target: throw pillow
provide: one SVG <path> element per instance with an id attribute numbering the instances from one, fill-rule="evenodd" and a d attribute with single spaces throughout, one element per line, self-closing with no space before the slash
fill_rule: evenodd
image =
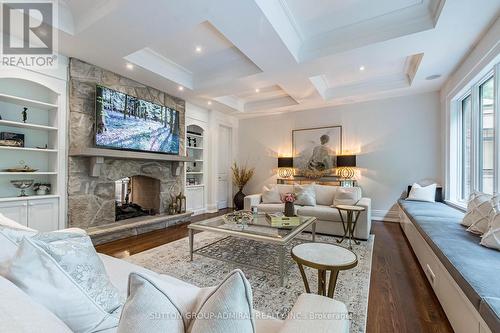
<path id="1" fill-rule="evenodd" d="M 435 201 L 435 200 L 437 184 L 433 184 L 423 187 L 418 184 L 419 183 L 414 183 L 406 200 L 411 201 L 436 202 Z"/>
<path id="2" fill-rule="evenodd" d="M 184 333 L 186 329 L 183 312 L 168 293 L 173 291 L 166 288 L 162 288 L 161 283 L 162 282 L 138 273 L 129 274 L 128 297 L 122 311 L 117 333 L 133 333 L 140 332 L 161 333 L 165 332 L 180 333 Z"/>
<path id="3" fill-rule="evenodd" d="M 263 187 L 262 196 L 262 203 L 271 204 L 273 204 L 278 203 L 278 204 L 282 203 L 281 199 L 281 195 L 277 187 L 271 187 L 269 188 L 265 186 Z"/>
<path id="4" fill-rule="evenodd" d="M 32 333 L 37 332 L 47 332 L 68 333 L 72 332 L 63 322 L 47 309 L 33 300 L 19 288 L 7 279 L 0 277 L 0 332 Z"/>
<path id="5" fill-rule="evenodd" d="M 337 186 L 323 185 L 316 184 L 315 187 L 316 203 L 319 205 L 329 206 L 333 203 L 336 191 L 338 187 Z"/>
<path id="6" fill-rule="evenodd" d="M 360 198 L 359 199 L 358 189 L 354 187 L 340 187 L 342 188 L 338 188 L 333 201 L 333 207 L 340 205 L 354 205 L 358 202 Z"/>
<path id="7" fill-rule="evenodd" d="M 305 206 L 315 206 L 316 204 L 316 194 L 314 184 L 310 184 L 305 186 L 297 185 L 294 187 L 294 191 L 296 195 L 297 199 L 296 198 L 295 204 Z"/>
<path id="8" fill-rule="evenodd" d="M 493 217 L 489 226 L 489 228 L 487 232 L 483 234 L 482 238 L 481 239 L 480 244 L 486 247 L 492 248 L 498 250 L 500 250 L 500 211 L 497 211 Z"/>
<path id="9" fill-rule="evenodd" d="M 0 212 L 0 226 L 9 227 L 24 230 L 34 231 L 36 230 L 27 227 L 13 220 L 8 218 L 2 214 Z"/>
<path id="10" fill-rule="evenodd" d="M 488 212 L 490 210 L 488 201 L 492 199 L 491 195 L 475 191 L 470 194 L 468 201 L 467 207 L 467 211 L 461 223 L 463 226 L 470 227 L 474 222 L 482 217 L 481 213 L 485 210 Z"/>
<path id="11" fill-rule="evenodd" d="M 495 213 L 494 206 L 494 197 L 490 195 L 487 195 L 482 198 L 486 201 L 480 203 L 472 210 L 472 214 L 467 214 L 463 219 L 472 222 L 467 230 L 468 231 L 477 234 L 481 235 L 488 231 L 489 224 Z"/>
<path id="12" fill-rule="evenodd" d="M 35 235 L 37 232 L 31 229 L 31 230 L 21 225 L 22 229 L 17 228 L 17 226 L 13 227 L 12 228 L 11 224 L 3 223 L 6 221 L 1 221 L 0 224 L 0 274 L 2 274 L 9 260 L 15 256 L 18 246 L 23 237 L 29 237 Z"/>
<path id="13" fill-rule="evenodd" d="M 97 254 L 89 237 L 73 233 L 41 233 L 31 237 L 23 237 L 15 256 L 11 261 L 6 271 L 5 277 L 14 283 L 35 301 L 44 306 L 60 318 L 73 332 L 92 332 L 111 328 L 117 326 L 121 307 L 121 299 L 117 290 L 111 283 L 107 275 L 105 267 Z"/>
<path id="14" fill-rule="evenodd" d="M 191 323 L 188 332 L 195 333 L 217 332 L 220 333 L 231 333 L 235 332 L 242 333 L 254 333 L 256 329 L 255 326 L 255 319 L 253 313 L 253 303 L 251 286 L 241 270 L 233 270 L 223 281 L 220 285 L 210 291 L 198 307 L 194 318 Z"/>

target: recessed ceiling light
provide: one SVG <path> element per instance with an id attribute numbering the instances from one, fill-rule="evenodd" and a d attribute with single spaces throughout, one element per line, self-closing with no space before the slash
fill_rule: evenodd
<path id="1" fill-rule="evenodd" d="M 196 46 L 195 50 L 197 53 L 201 53 L 202 51 L 202 47 L 200 46 Z"/>
<path id="2" fill-rule="evenodd" d="M 258 89 L 257 87 L 255 90 L 256 93 L 259 93 L 260 91 L 259 87 Z"/>
<path id="3" fill-rule="evenodd" d="M 361 71 L 364 71 L 365 69 L 365 65 L 364 67 L 363 65 L 359 67 L 360 72 Z"/>
<path id="4" fill-rule="evenodd" d="M 434 80 L 439 78 L 442 76 L 439 74 L 436 74 L 428 76 L 424 79 L 429 80 Z"/>
<path id="5" fill-rule="evenodd" d="M 212 105 L 212 102 L 210 101 L 207 102 L 208 105 Z"/>
<path id="6" fill-rule="evenodd" d="M 134 65 L 130 63 L 127 63 L 126 66 L 127 69 L 132 70 L 134 67 Z"/>
<path id="7" fill-rule="evenodd" d="M 184 87 L 182 86 L 178 86 L 178 90 L 181 91 L 185 90 L 184 89 Z"/>

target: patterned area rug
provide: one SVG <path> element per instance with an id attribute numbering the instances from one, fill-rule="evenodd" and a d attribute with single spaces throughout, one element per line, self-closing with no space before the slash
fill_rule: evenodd
<path id="1" fill-rule="evenodd" d="M 125 260 L 163 274 L 167 274 L 200 287 L 207 287 L 216 285 L 231 271 L 236 268 L 241 268 L 252 285 L 255 309 L 281 319 L 285 318 L 299 295 L 305 292 L 304 285 L 297 266 L 290 256 L 290 250 L 292 246 L 305 242 L 310 242 L 310 234 L 304 233 L 286 250 L 287 262 L 290 267 L 286 275 L 284 288 L 279 286 L 279 276 L 248 267 L 248 265 L 265 268 L 272 271 L 277 267 L 277 255 L 276 248 L 269 244 L 229 237 L 201 250 L 199 254 L 195 254 L 193 263 L 189 261 L 189 246 L 187 237 L 132 256 Z M 372 234 L 370 239 L 358 245 L 353 244 L 353 250 L 358 256 L 358 264 L 355 268 L 339 272 L 334 298 L 346 304 L 352 317 L 351 324 L 351 332 L 365 332 L 374 237 Z M 207 232 L 203 232 L 195 234 L 195 249 L 200 248 L 223 238 L 219 235 Z M 317 284 L 317 271 L 309 268 L 305 268 L 312 291 L 316 292 Z M 318 234 L 315 241 L 336 244 L 335 237 Z M 214 259 L 222 256 L 231 261 L 230 263 Z M 245 267 L 237 263 L 246 263 Z M 342 245 L 348 246 L 345 240 Z"/>

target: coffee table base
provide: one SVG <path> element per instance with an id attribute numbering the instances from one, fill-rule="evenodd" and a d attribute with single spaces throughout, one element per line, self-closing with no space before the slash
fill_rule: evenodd
<path id="1" fill-rule="evenodd" d="M 188 229 L 189 249 L 189 260 L 193 262 L 193 257 L 195 253 L 202 255 L 209 258 L 214 259 L 220 260 L 231 264 L 240 265 L 267 273 L 279 276 L 280 286 L 283 287 L 285 280 L 285 275 L 289 267 L 294 264 L 290 264 L 287 268 L 285 261 L 286 248 L 289 244 L 289 243 L 281 245 L 274 243 L 272 244 L 278 245 L 278 270 L 273 270 L 267 269 L 253 265 L 247 263 L 245 264 L 231 260 L 222 259 L 219 257 L 213 257 L 200 252 L 202 250 L 215 244 L 231 237 L 238 238 L 237 236 L 230 236 L 219 239 L 216 241 L 209 244 L 203 246 L 197 249 L 194 248 L 194 239 L 195 233 L 193 229 Z M 316 225 L 315 221 L 312 225 L 312 241 L 315 242 L 316 238 Z M 307 241 L 309 241 L 301 238 L 294 238 L 297 239 Z"/>

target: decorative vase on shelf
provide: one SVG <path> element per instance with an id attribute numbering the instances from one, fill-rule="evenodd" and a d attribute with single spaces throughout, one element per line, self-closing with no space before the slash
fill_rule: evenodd
<path id="1" fill-rule="evenodd" d="M 233 199 L 234 206 L 236 210 L 243 210 L 244 206 L 244 201 L 245 195 L 242 191 L 242 189 L 244 188 L 240 187 L 238 192 L 235 195 Z"/>
<path id="2" fill-rule="evenodd" d="M 285 204 L 284 215 L 287 217 L 293 217 L 294 215 L 294 203 L 292 202 L 288 202 L 288 200 Z"/>

